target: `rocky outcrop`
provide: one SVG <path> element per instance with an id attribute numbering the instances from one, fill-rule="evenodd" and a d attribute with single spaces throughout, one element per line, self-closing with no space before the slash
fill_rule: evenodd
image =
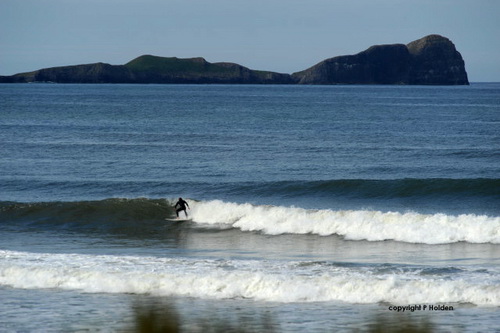
<path id="1" fill-rule="evenodd" d="M 1 82 L 17 83 L 42 82 L 69 83 L 118 83 L 127 82 L 130 74 L 127 69 L 122 66 L 117 66 L 101 63 L 97 63 L 91 64 L 49 68 L 38 70 L 33 72 L 17 74 L 9 77 L 0 77 Z"/>
<path id="2" fill-rule="evenodd" d="M 136 58 L 124 66 L 130 71 L 133 82 L 142 83 L 221 83 L 228 84 L 232 83 L 243 84 L 264 84 L 268 83 L 283 84 L 292 83 L 291 77 L 287 74 L 282 74 L 271 72 L 256 71 L 234 63 L 212 63 L 208 62 L 203 58 L 196 58 L 184 59 L 159 57 L 148 55 Z"/>
<path id="3" fill-rule="evenodd" d="M 115 66 L 103 63 L 95 63 L 97 64 L 92 64 L 72 66 L 52 68 L 44 69 L 34 72 L 34 81 L 66 83 L 118 83 L 126 81 L 129 77 L 129 71 L 121 66 Z"/>
<path id="4" fill-rule="evenodd" d="M 181 59 L 160 57 L 146 55 L 137 58 L 124 65 L 113 65 L 100 63 L 72 66 L 58 67 L 43 69 L 34 72 L 17 74 L 11 77 L 3 77 L 3 82 L 45 82 L 68 83 L 175 83 L 184 84 L 191 83 L 252 84 L 288 84 L 294 82 L 288 74 L 251 70 L 238 64 L 228 63 L 210 63 L 202 58 Z"/>
<path id="5" fill-rule="evenodd" d="M 355 55 L 334 57 L 323 61 L 312 67 L 303 71 L 291 75 L 299 84 L 402 84 L 425 85 L 464 85 L 469 84 L 463 59 L 450 40 L 438 35 L 430 35 L 405 45 L 401 44 L 373 46 L 366 50 Z"/>
<path id="6" fill-rule="evenodd" d="M 411 63 L 408 84 L 415 84 L 430 85 L 434 84 L 449 85 L 465 85 L 469 84 L 468 77 L 465 68 L 465 64 L 460 53 L 456 49 L 453 43 L 447 38 L 437 35 L 430 35 L 410 43 L 406 46 L 411 56 Z"/>
<path id="7" fill-rule="evenodd" d="M 430 35 L 408 44 L 377 45 L 355 55 L 339 56 L 325 60 L 310 68 L 291 75 L 265 71 L 258 71 L 233 63 L 211 63 L 202 58 L 181 59 L 173 57 L 168 58 L 146 55 L 137 58 L 124 65 L 113 65 L 100 63 L 42 69 L 34 72 L 17 74 L 12 76 L 0 76 L 0 82 L 46 82 L 69 83 L 168 83 L 195 84 L 210 83 L 233 84 L 393 84 L 430 85 L 464 85 L 469 84 L 463 59 L 450 40 L 438 35 Z"/>
<path id="8" fill-rule="evenodd" d="M 325 60 L 310 68 L 304 71 L 292 74 L 292 77 L 300 84 L 404 84 L 408 81 L 410 56 L 407 48 L 401 44 L 389 45 L 372 46 L 367 50 L 355 55 L 344 56 L 340 56 Z"/>

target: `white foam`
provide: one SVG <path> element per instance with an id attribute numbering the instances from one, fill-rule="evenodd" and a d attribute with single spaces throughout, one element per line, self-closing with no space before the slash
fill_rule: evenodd
<path id="1" fill-rule="evenodd" d="M 98 256 L 74 254 L 55 254 L 0 251 L 0 285 L 26 289 L 35 288 L 54 288 L 76 290 L 93 293 L 131 293 L 164 296 L 170 295 L 206 298 L 246 298 L 263 301 L 290 302 L 341 301 L 351 303 L 367 303 L 386 302 L 401 304 L 465 302 L 486 306 L 500 306 L 500 282 L 495 272 L 481 273 L 465 270 L 459 274 L 444 276 L 428 274 L 420 275 L 418 271 L 405 272 L 379 273 L 369 268 L 344 267 L 319 263 L 243 260 L 220 260 L 117 256 Z"/>
<path id="2" fill-rule="evenodd" d="M 335 211 L 331 210 L 309 210 L 293 207 L 265 206 L 232 203 L 215 200 L 216 201 L 193 202 L 191 213 L 194 221 L 199 223 L 238 228 L 244 231 L 257 231 L 267 234 L 274 235 L 286 233 L 297 234 L 314 234 L 325 236 L 337 234 L 351 240 L 362 240 L 375 241 L 392 240 L 415 243 L 438 244 L 460 242 L 500 244 L 500 217 L 494 217 L 470 214 L 458 215 L 407 213 L 358 210 Z"/>

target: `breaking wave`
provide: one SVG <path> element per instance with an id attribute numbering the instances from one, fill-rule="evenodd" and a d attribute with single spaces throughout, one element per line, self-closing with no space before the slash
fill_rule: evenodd
<path id="1" fill-rule="evenodd" d="M 257 206 L 249 204 L 230 203 L 216 200 L 196 203 L 193 207 L 192 214 L 194 221 L 201 223 L 225 227 L 237 228 L 243 231 L 256 231 L 271 235 L 286 234 L 315 234 L 323 236 L 339 235 L 349 240 L 359 240 L 378 241 L 391 240 L 414 243 L 438 244 L 460 242 L 500 244 L 500 217 L 493 217 L 482 215 L 466 214 L 462 215 L 430 214 L 421 214 L 414 212 L 403 213 L 362 210 L 347 210 L 343 211 L 327 210 L 310 210 L 293 207 Z"/>
<path id="2" fill-rule="evenodd" d="M 200 201 L 190 200 L 193 223 L 183 227 L 235 228 L 244 231 L 258 232 L 269 235 L 290 234 L 314 234 L 322 236 L 338 235 L 348 240 L 382 241 L 389 240 L 412 243 L 439 244 L 460 242 L 500 244 L 500 217 L 474 214 L 448 215 L 443 213 L 425 214 L 414 212 L 388 212 L 373 210 L 317 210 L 292 207 L 244 204 L 221 201 Z M 164 199 L 140 199 L 109 199 L 98 201 L 23 203 L 0 202 L 0 225 L 8 223 L 19 226 L 28 225 L 32 228 L 84 228 L 88 230 L 98 229 L 98 233 L 128 230 L 134 232 L 140 227 L 146 237 L 148 228 L 154 229 L 165 225 L 165 218 L 174 215 L 173 201 Z"/>
<path id="3" fill-rule="evenodd" d="M 350 303 L 369 303 L 388 302 L 396 304 L 441 303 L 468 303 L 485 306 L 500 306 L 500 286 L 498 282 L 498 272 L 490 269 L 462 268 L 435 271 L 424 267 L 407 267 L 403 269 L 387 269 L 387 264 L 370 266 L 349 265 L 332 262 L 295 262 L 244 260 L 171 258 L 99 255 L 32 253 L 0 250 L 0 285 L 29 289 L 54 288 L 82 291 L 92 293 L 129 293 L 159 296 L 182 296 L 219 299 L 240 298 L 277 302 L 311 302 L 340 301 Z"/>

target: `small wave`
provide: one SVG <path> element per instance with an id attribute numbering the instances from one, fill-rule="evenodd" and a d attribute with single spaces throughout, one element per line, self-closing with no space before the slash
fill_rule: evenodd
<path id="1" fill-rule="evenodd" d="M 363 198 L 396 198 L 419 197 L 437 197 L 441 196 L 462 197 L 473 197 L 496 196 L 500 196 L 500 180 L 496 179 L 445 179 L 441 178 L 419 179 L 410 178 L 406 179 L 381 180 L 359 179 L 334 180 L 299 183 L 283 183 L 282 185 L 290 190 L 311 193 L 320 193 Z"/>
<path id="2" fill-rule="evenodd" d="M 362 210 L 347 210 L 343 211 L 325 210 L 311 210 L 293 207 L 265 206 L 232 203 L 216 200 L 193 203 L 192 212 L 193 220 L 198 223 L 236 228 L 245 231 L 257 231 L 268 235 L 291 234 L 315 234 L 323 236 L 339 235 L 348 240 L 358 240 L 377 241 L 392 240 L 413 243 L 440 244 L 460 242 L 500 244 L 500 217 L 493 217 L 482 215 L 466 214 L 462 215 L 430 214 L 421 214 L 414 212 L 403 213 Z"/>
<path id="3" fill-rule="evenodd" d="M 168 200 L 139 198 L 135 199 L 114 198 L 97 201 L 55 202 L 21 203 L 9 202 L 0 202 L 0 221 L 18 221 L 59 224 L 63 223 L 84 224 L 97 224 L 119 222 L 119 223 L 136 222 L 151 220 L 162 220 L 167 216 L 172 215 L 174 211 L 172 205 Z"/>
<path id="4" fill-rule="evenodd" d="M 147 199 L 143 198 L 133 199 L 121 199 L 115 198 L 98 201 L 56 202 L 22 203 L 0 202 L 0 227 L 12 228 L 20 230 L 24 228 L 31 230 L 39 230 L 43 232 L 49 230 L 53 232 L 70 230 L 99 236 L 112 235 L 120 235 L 134 238 L 155 239 L 161 235 L 171 235 L 169 231 L 174 231 L 182 226 L 175 224 L 165 224 L 165 217 L 175 215 L 171 202 L 164 199 Z"/>
<path id="5" fill-rule="evenodd" d="M 458 273 L 450 272 L 445 279 L 442 275 L 424 275 L 404 271 L 381 274 L 374 273 L 370 268 L 361 269 L 335 265 L 323 265 L 312 267 L 293 262 L 286 264 L 280 261 L 224 260 L 122 256 L 98 256 L 75 254 L 55 254 L 0 251 L 0 285 L 26 289 L 54 288 L 76 290 L 91 293 L 129 293 L 159 296 L 182 296 L 219 299 L 242 298 L 274 302 L 312 302 L 341 301 L 351 303 L 374 303 L 385 302 L 397 304 L 448 303 L 469 303 L 485 306 L 500 306 L 500 289 L 496 271 L 478 276 L 471 271 L 462 270 Z"/>
<path id="6" fill-rule="evenodd" d="M 239 193 L 255 193 L 261 195 L 269 193 L 274 195 L 279 194 L 286 196 L 298 196 L 305 195 L 349 197 L 354 198 L 375 198 L 390 199 L 414 197 L 418 198 L 439 197 L 459 197 L 463 199 L 469 198 L 496 197 L 500 196 L 500 179 L 488 179 L 484 178 L 470 179 L 453 179 L 435 178 L 421 179 L 410 178 L 406 179 L 373 180 L 367 179 L 324 180 L 320 181 L 289 181 L 258 183 L 238 183 L 233 185 L 232 192 Z"/>

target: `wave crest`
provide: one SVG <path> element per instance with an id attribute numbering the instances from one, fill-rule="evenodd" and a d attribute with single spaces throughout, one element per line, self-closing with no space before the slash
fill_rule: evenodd
<path id="1" fill-rule="evenodd" d="M 194 203 L 192 209 L 192 215 L 195 222 L 226 227 L 238 228 L 243 231 L 256 231 L 271 235 L 275 235 L 287 233 L 294 234 L 315 234 L 323 236 L 339 235 L 349 240 L 357 240 L 378 241 L 391 240 L 414 243 L 439 244 L 460 242 L 500 244 L 500 217 L 491 217 L 483 215 L 465 214 L 461 215 L 431 214 L 421 214 L 414 212 L 403 213 L 362 210 L 346 210 L 342 211 L 324 210 L 310 210 L 293 207 L 259 206 L 244 204 L 230 203 L 216 200 Z"/>

